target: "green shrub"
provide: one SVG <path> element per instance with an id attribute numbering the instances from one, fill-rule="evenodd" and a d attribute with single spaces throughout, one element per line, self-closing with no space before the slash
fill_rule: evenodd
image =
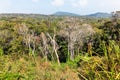
<path id="1" fill-rule="evenodd" d="M 4 53 L 3 48 L 0 47 L 0 55 L 1 57 Z"/>

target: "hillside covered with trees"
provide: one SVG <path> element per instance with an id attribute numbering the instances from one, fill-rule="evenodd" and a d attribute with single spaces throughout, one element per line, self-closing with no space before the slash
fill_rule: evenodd
<path id="1" fill-rule="evenodd" d="M 32 14 L 1 14 L 0 17 L 0 80 L 119 80 L 120 78 L 120 20 L 114 16 L 111 18 L 105 18 L 83 17 L 79 16 L 75 17 L 69 16 L 61 16 Z"/>

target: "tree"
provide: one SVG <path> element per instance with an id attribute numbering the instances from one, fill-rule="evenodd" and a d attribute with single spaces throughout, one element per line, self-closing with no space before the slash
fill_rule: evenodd
<path id="1" fill-rule="evenodd" d="M 41 49 L 45 59 L 46 59 L 47 62 L 47 56 L 49 52 L 48 43 L 48 41 L 46 35 L 42 32 L 40 36 L 42 40 L 41 39 L 42 43 L 41 48 L 43 49 Z"/>
<path id="2" fill-rule="evenodd" d="M 70 56 L 70 60 L 74 60 L 75 54 L 75 52 L 76 48 L 75 50 L 76 43 L 80 45 L 77 45 L 78 50 L 81 46 L 84 46 L 82 45 L 86 42 L 89 42 L 87 38 L 89 38 L 89 36 L 93 35 L 95 32 L 92 27 L 91 25 L 87 24 L 82 24 L 82 25 L 77 21 L 75 20 L 77 19 L 71 18 L 69 19 L 68 19 L 64 21 L 60 22 L 61 29 L 63 30 L 61 34 L 61 32 L 59 33 L 62 37 L 62 35 L 66 36 L 66 37 L 68 40 L 68 56 Z"/>
<path id="3" fill-rule="evenodd" d="M 55 53 L 57 60 L 59 66 L 60 64 L 59 57 L 57 52 L 58 48 L 59 48 L 57 43 L 55 39 L 56 35 L 54 34 L 52 38 L 48 32 L 47 35 L 49 38 L 50 38 L 52 46 L 53 52 L 54 53 Z"/>
<path id="4" fill-rule="evenodd" d="M 35 51 L 36 45 L 35 47 L 36 42 L 35 44 L 36 40 L 35 35 L 33 31 L 31 29 L 31 32 L 25 24 L 20 24 L 16 26 L 15 27 L 16 31 L 17 29 L 18 34 L 22 36 L 23 40 L 23 43 L 25 43 L 25 47 L 26 45 L 29 51 L 29 54 L 35 55 Z"/>

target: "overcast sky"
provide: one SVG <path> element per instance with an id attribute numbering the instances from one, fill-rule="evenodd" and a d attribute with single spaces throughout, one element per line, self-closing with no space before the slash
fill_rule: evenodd
<path id="1" fill-rule="evenodd" d="M 120 0 L 0 0 L 0 13 L 31 13 L 46 14 L 51 14 L 58 11 L 70 12 L 75 13 L 82 15 L 98 12 L 107 12 L 109 13 L 113 11 L 117 11 L 120 10 Z"/>

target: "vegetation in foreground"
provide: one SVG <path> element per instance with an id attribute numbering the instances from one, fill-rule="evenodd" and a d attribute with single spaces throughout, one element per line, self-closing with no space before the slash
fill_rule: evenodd
<path id="1" fill-rule="evenodd" d="M 115 18 L 117 17 L 113 17 L 113 20 L 107 19 L 99 19 L 68 17 L 62 17 L 46 16 L 48 17 L 42 16 L 37 18 L 29 17 L 31 16 L 25 17 L 20 16 L 12 17 L 13 16 L 7 17 L 6 16 L 0 18 L 0 69 L 0 80 L 119 80 L 120 78 L 120 20 Z"/>

